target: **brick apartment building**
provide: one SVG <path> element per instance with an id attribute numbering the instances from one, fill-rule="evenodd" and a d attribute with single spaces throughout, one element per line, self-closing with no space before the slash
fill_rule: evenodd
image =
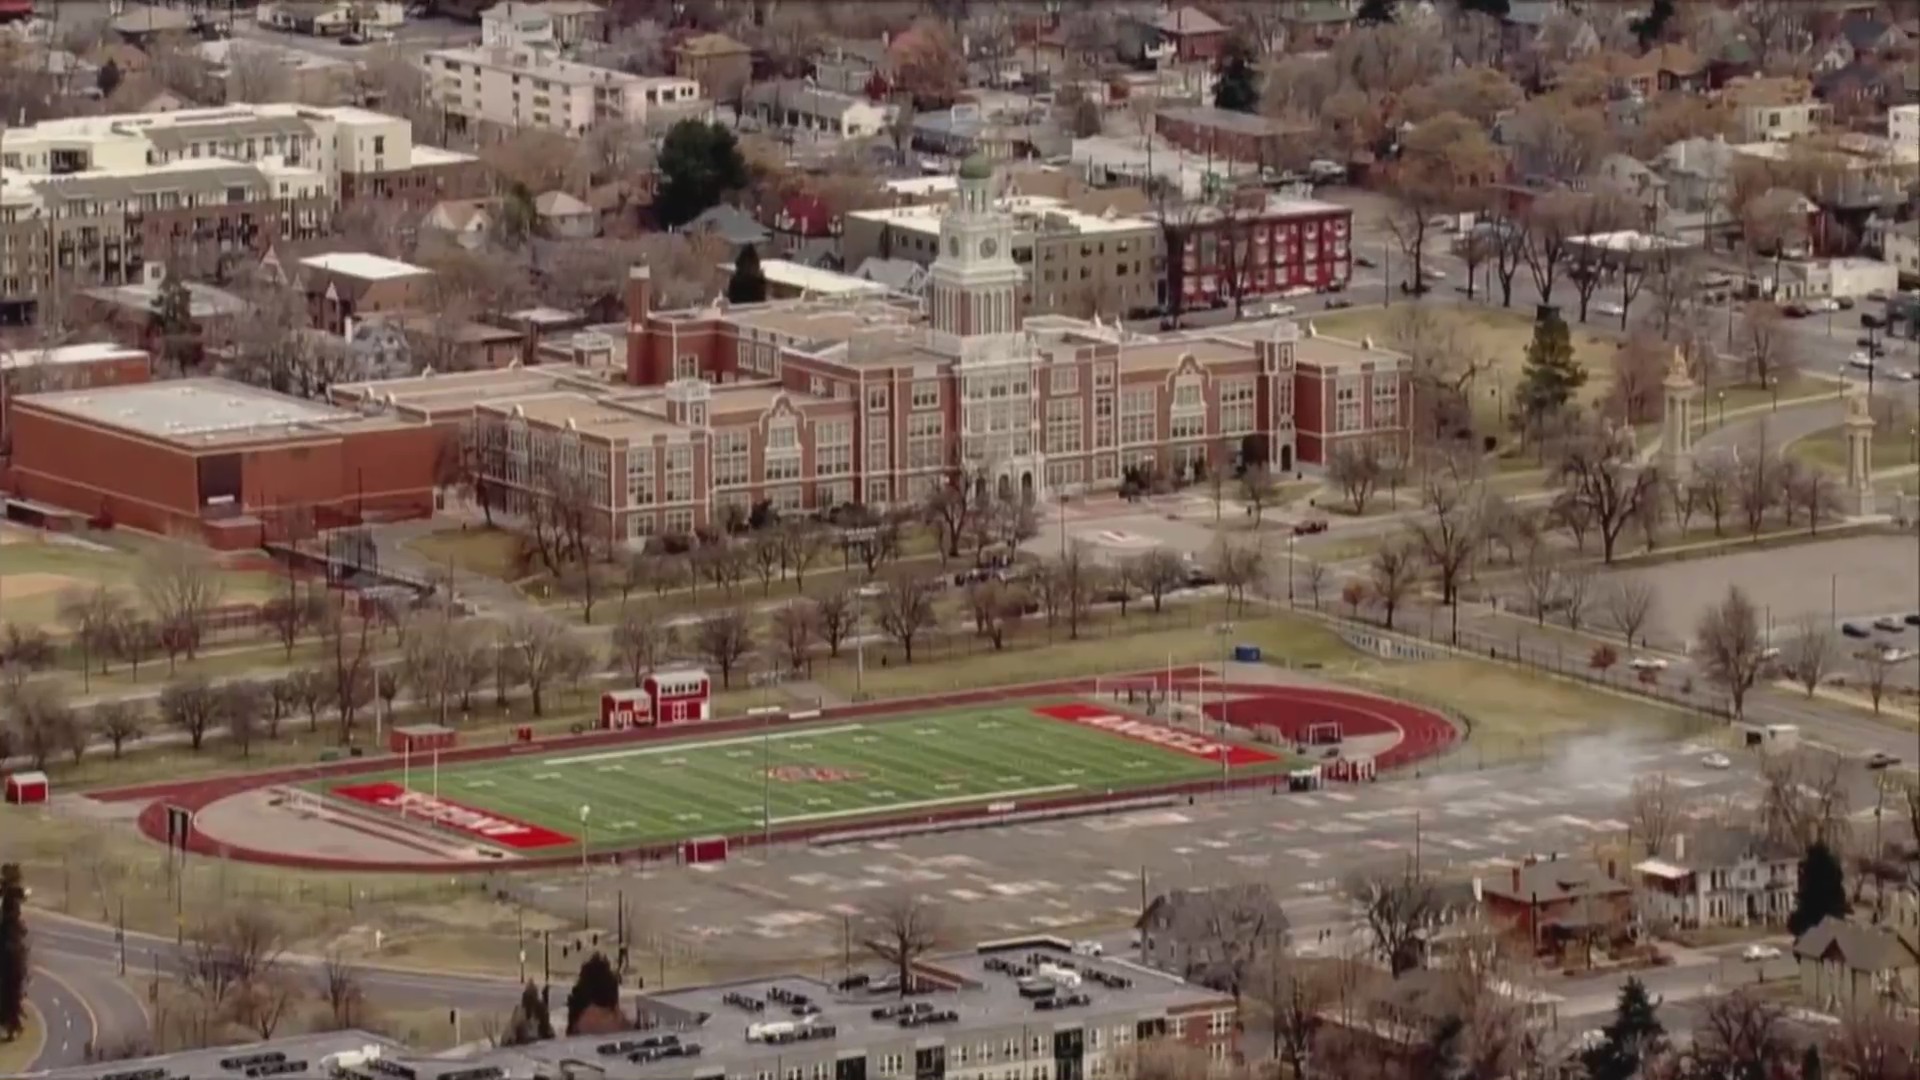
<path id="1" fill-rule="evenodd" d="M 200 540 L 221 550 L 249 547 L 306 527 L 302 519 L 322 524 L 371 517 L 421 516 L 433 512 L 449 431 L 397 415 L 370 416 L 213 377 L 31 394 L 14 399 L 9 410 L 13 446 L 7 485 L 24 498 L 148 531 Z"/>
<path id="2" fill-rule="evenodd" d="M 1279 169 L 1295 164 L 1305 164 L 1294 160 L 1308 156 L 1303 149 L 1309 144 L 1304 137 L 1310 134 L 1309 129 L 1262 116 L 1200 105 L 1182 105 L 1162 108 L 1155 114 L 1155 131 L 1161 137 L 1190 153 L 1219 160 L 1248 163 Z"/>
<path id="3" fill-rule="evenodd" d="M 140 283 L 149 265 L 167 265 L 192 275 L 265 252 L 272 244 L 319 235 L 340 205 L 367 198 L 395 198 L 423 207 L 445 198 L 481 192 L 485 177 L 475 157 L 413 145 L 407 121 L 357 108 L 242 104 L 227 107 L 51 120 L 0 132 L 0 324 L 32 322 L 56 278 L 63 290 Z"/>
<path id="4" fill-rule="evenodd" d="M 722 33 L 707 33 L 689 37 L 673 49 L 675 75 L 698 82 L 705 97 L 717 102 L 736 102 L 753 76 L 753 55 L 749 46 Z"/>
<path id="5" fill-rule="evenodd" d="M 427 311 L 432 301 L 433 270 L 367 253 L 330 253 L 302 259 L 296 265 L 296 281 L 306 297 L 312 325 L 340 335 L 349 322 L 371 316 Z"/>
<path id="6" fill-rule="evenodd" d="M 1163 304 L 1178 296 L 1183 311 L 1230 304 L 1237 294 L 1244 300 L 1266 299 L 1294 289 L 1326 290 L 1344 287 L 1352 275 L 1352 209 L 1317 200 L 1284 198 L 1259 191 L 1237 193 L 1228 206 L 1167 211 L 1163 219 L 1157 211 L 1155 225 L 1163 234 L 1164 278 L 1160 289 Z"/>

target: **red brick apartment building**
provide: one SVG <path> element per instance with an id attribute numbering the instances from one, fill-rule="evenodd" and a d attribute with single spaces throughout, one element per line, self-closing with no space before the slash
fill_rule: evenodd
<path id="1" fill-rule="evenodd" d="M 432 270 L 366 253 L 351 252 L 317 255 L 301 260 L 297 265 L 296 278 L 307 300 L 310 320 L 314 326 L 336 334 L 343 333 L 348 322 L 375 316 L 426 311 L 431 304 Z"/>
<path id="2" fill-rule="evenodd" d="M 1155 130 L 1158 135 L 1188 152 L 1225 161 L 1235 161 L 1279 168 L 1295 159 L 1308 156 L 1300 150 L 1310 130 L 1302 126 L 1286 124 L 1268 117 L 1202 105 L 1182 105 L 1163 108 L 1155 114 Z"/>
<path id="3" fill-rule="evenodd" d="M 313 514 L 316 520 L 419 516 L 433 512 L 448 432 L 401 416 L 373 416 L 210 377 L 35 394 L 14 399 L 9 412 L 14 448 L 7 485 L 18 496 L 158 533 L 199 539 L 218 549 L 241 549 L 281 535 L 299 515 Z"/>
<path id="4" fill-rule="evenodd" d="M 1236 294 L 1247 300 L 1274 296 L 1296 287 L 1318 291 L 1344 286 L 1352 275 L 1352 209 L 1316 200 L 1280 198 L 1259 190 L 1238 195 L 1230 208 L 1210 208 L 1174 213 L 1175 228 L 1162 230 L 1165 263 L 1163 303 L 1171 310 L 1172 298 L 1178 295 L 1182 311 L 1231 304 Z"/>

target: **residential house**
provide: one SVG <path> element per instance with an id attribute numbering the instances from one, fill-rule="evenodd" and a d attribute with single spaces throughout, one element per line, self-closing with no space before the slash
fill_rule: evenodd
<path id="1" fill-rule="evenodd" d="M 1484 905 L 1489 919 L 1526 936 L 1540 952 L 1559 952 L 1586 942 L 1602 942 L 1626 936 L 1632 928 L 1632 888 L 1617 877 L 1615 864 L 1597 865 L 1578 858 L 1563 858 L 1557 853 L 1545 858 L 1529 857 L 1525 863 L 1510 868 L 1507 876 L 1494 875 L 1483 884 Z"/>
<path id="2" fill-rule="evenodd" d="M 1636 903 L 1643 922 L 1685 928 L 1783 923 L 1793 909 L 1798 876 L 1798 852 L 1793 846 L 1774 842 L 1763 831 L 1741 826 L 1712 825 L 1676 839 L 1672 858 L 1653 857 L 1632 867 L 1641 884 Z"/>
<path id="3" fill-rule="evenodd" d="M 867 94 L 870 87 L 887 83 L 893 72 L 892 60 L 885 45 L 877 41 L 839 40 L 820 50 L 813 60 L 812 67 L 814 85 L 822 89 L 853 94 Z"/>
<path id="4" fill-rule="evenodd" d="M 1352 29 L 1354 12 L 1343 0 L 1299 0 L 1287 6 L 1279 16 L 1287 47 L 1294 51 L 1306 51 L 1327 48 Z"/>
<path id="5" fill-rule="evenodd" d="M 1610 187 L 1632 201 L 1641 210 L 1642 219 L 1638 227 L 1649 232 L 1665 232 L 1668 209 L 1666 196 L 1667 182 L 1657 171 L 1634 157 L 1621 153 L 1612 153 L 1602 159 L 1595 170 L 1597 182 Z"/>
<path id="6" fill-rule="evenodd" d="M 312 325 L 337 334 L 347 334 L 351 324 L 375 315 L 414 313 L 428 310 L 434 271 L 365 252 L 319 254 L 299 261 L 298 284 L 307 297 Z"/>
<path id="7" fill-rule="evenodd" d="M 1503 46 L 1507 52 L 1517 54 L 1531 47 L 1539 36 L 1542 29 L 1554 18 L 1565 13 L 1565 5 L 1559 0 L 1514 0 L 1509 4 L 1507 13 L 1501 20 Z"/>
<path id="8" fill-rule="evenodd" d="M 564 191 L 556 190 L 542 193 L 534 199 L 534 209 L 540 230 L 545 235 L 559 239 L 586 239 L 597 235 L 600 227 L 597 212 L 585 202 Z"/>
<path id="9" fill-rule="evenodd" d="M 401 26 L 405 20 L 402 4 L 394 0 L 280 0 L 279 2 L 260 5 L 257 16 L 260 24 L 278 30 L 315 36 L 340 36 L 350 33 L 363 33 L 371 29 L 389 30 Z"/>
<path id="10" fill-rule="evenodd" d="M 752 51 L 750 47 L 722 33 L 706 33 L 687 38 L 674 48 L 675 75 L 698 82 L 707 97 L 717 102 L 736 102 L 753 76 Z"/>
<path id="11" fill-rule="evenodd" d="M 603 7 L 588 0 L 545 0 L 542 6 L 551 18 L 555 40 L 562 46 L 575 47 L 587 42 L 605 40 L 607 31 L 606 13 Z"/>
<path id="12" fill-rule="evenodd" d="M 683 231 L 690 233 L 700 231 L 713 233 L 735 251 L 744 246 L 760 247 L 771 239 L 771 232 L 744 211 L 729 204 L 721 203 L 703 212 L 687 224 Z"/>
<path id="13" fill-rule="evenodd" d="M 1898 25 L 1869 11 L 1851 13 L 1841 20 L 1837 36 L 1848 44 L 1857 56 L 1884 57 L 1904 51 L 1913 42 L 1910 34 Z"/>
<path id="14" fill-rule="evenodd" d="M 1698 235 L 1705 247 L 1724 246 L 1737 227 L 1731 208 L 1732 175 L 1737 150 L 1723 139 L 1696 137 L 1675 142 L 1663 150 L 1651 166 L 1664 183 L 1665 198 L 1669 213 L 1668 231 L 1681 235 Z"/>
<path id="15" fill-rule="evenodd" d="M 1808 80 L 1795 77 L 1756 77 L 1734 81 L 1721 92 L 1721 102 L 1733 112 L 1736 139 L 1742 142 L 1787 141 L 1824 129 L 1831 121 L 1832 107 L 1814 98 L 1812 85 Z"/>
<path id="16" fill-rule="evenodd" d="M 464 249 L 474 250 L 484 246 L 495 222 L 492 199 L 453 199 L 435 204 L 427 213 L 422 223 L 424 229 L 440 233 Z"/>
<path id="17" fill-rule="evenodd" d="M 1838 117 L 1850 119 L 1856 129 L 1876 127 L 1881 112 L 1920 101 L 1920 71 L 1909 61 L 1860 58 L 1840 68 L 1817 75 L 1813 83 L 1814 96 L 1830 107 Z M 1900 145 L 1914 147 L 1920 143 L 1908 142 Z"/>
<path id="18" fill-rule="evenodd" d="M 910 260 L 875 256 L 866 259 L 855 269 L 854 276 L 883 285 L 894 295 L 918 298 L 925 294 L 928 277 L 926 267 Z"/>
<path id="19" fill-rule="evenodd" d="M 1457 968 L 1414 969 L 1391 979 L 1384 972 L 1372 971 L 1361 977 L 1369 985 L 1318 1012 L 1315 1018 L 1322 1027 L 1340 1029 L 1415 1076 L 1435 1075 L 1434 1034 L 1460 1018 L 1469 998 L 1483 994 L 1511 1002 L 1524 1026 L 1544 1032 L 1552 1025 L 1562 997 L 1500 980 L 1475 986 L 1473 975 Z"/>
<path id="20" fill-rule="evenodd" d="M 1885 261 L 1894 266 L 1903 287 L 1911 287 L 1920 280 L 1920 217 L 1888 227 L 1883 243 L 1883 253 Z"/>
<path id="21" fill-rule="evenodd" d="M 1262 941 L 1284 945 L 1289 921 L 1267 885 L 1245 883 L 1170 891 L 1155 898 L 1135 924 L 1140 934 L 1142 958 L 1147 965 L 1202 985 L 1220 988 L 1227 973 L 1222 968 L 1234 958 L 1228 949 L 1249 950 Z"/>
<path id="22" fill-rule="evenodd" d="M 551 47 L 558 44 L 552 17 L 542 4 L 507 0 L 481 12 L 481 45 L 487 48 Z"/>
<path id="23" fill-rule="evenodd" d="M 783 79 L 756 83 L 748 87 L 743 98 L 743 114 L 774 130 L 817 138 L 856 139 L 878 136 L 886 132 L 898 109 L 890 103 L 876 103 L 865 96 L 824 89 L 801 80 Z"/>
<path id="24" fill-rule="evenodd" d="M 1147 21 L 1172 50 L 1172 59 L 1181 63 L 1211 63 L 1224 53 L 1228 35 L 1227 27 L 1207 13 L 1193 6 L 1189 5 L 1163 11 Z"/>
<path id="25" fill-rule="evenodd" d="M 773 213 L 771 222 L 773 249 L 777 255 L 810 265 L 838 264 L 841 256 L 840 241 L 842 222 L 824 200 L 814 195 L 803 193 L 788 197 Z"/>
<path id="26" fill-rule="evenodd" d="M 1893 1002 L 1910 1006 L 1920 1001 L 1920 953 L 1890 925 L 1876 925 L 1855 919 L 1830 916 L 1798 938 L 1792 949 L 1799 966 L 1802 1000 L 1810 1007 L 1829 1012 L 1840 1012 Z"/>
<path id="27" fill-rule="evenodd" d="M 1630 94 L 1645 98 L 1668 92 L 1696 93 L 1706 88 L 1708 63 L 1685 44 L 1670 43 L 1660 45 L 1641 55 L 1615 55 L 1610 68 L 1610 73 L 1615 86 Z"/>

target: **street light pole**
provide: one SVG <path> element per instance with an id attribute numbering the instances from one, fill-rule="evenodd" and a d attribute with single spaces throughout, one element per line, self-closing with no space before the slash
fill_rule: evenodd
<path id="1" fill-rule="evenodd" d="M 589 857 L 590 837 L 590 805 L 583 804 L 579 810 L 579 816 L 582 827 L 581 862 L 583 877 L 583 929 L 589 929 L 591 925 L 590 905 L 591 901 L 591 883 Z"/>

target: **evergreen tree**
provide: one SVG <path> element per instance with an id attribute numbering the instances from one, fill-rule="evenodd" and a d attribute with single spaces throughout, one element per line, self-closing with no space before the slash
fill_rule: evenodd
<path id="1" fill-rule="evenodd" d="M 11 1040 L 24 1028 L 26 988 L 30 959 L 23 909 L 25 892 L 19 863 L 8 863 L 0 867 L 0 1031 Z"/>
<path id="2" fill-rule="evenodd" d="M 1657 1015 L 1658 1003 L 1651 998 L 1642 982 L 1631 976 L 1620 991 L 1614 1018 L 1603 1030 L 1604 1041 L 1583 1051 L 1580 1059 L 1589 1080 L 1635 1080 L 1648 1057 L 1664 1045 L 1665 1030 Z"/>
<path id="3" fill-rule="evenodd" d="M 657 158 L 659 177 L 653 210 L 662 226 L 680 227 L 721 201 L 727 194 L 747 186 L 748 171 L 733 134 L 721 124 L 686 118 L 673 125 L 662 142 Z"/>
<path id="4" fill-rule="evenodd" d="M 174 372 L 183 371 L 194 357 L 196 339 L 191 307 L 191 294 L 174 269 L 168 266 L 157 294 L 152 321 L 159 342 L 162 361 Z"/>
<path id="5" fill-rule="evenodd" d="M 1396 0 L 1362 0 L 1353 20 L 1356 25 L 1366 26 L 1395 23 L 1395 8 Z"/>
<path id="6" fill-rule="evenodd" d="M 1575 360 L 1568 326 L 1555 310 L 1547 310 L 1535 324 L 1533 340 L 1529 344 L 1517 398 L 1522 412 L 1532 424 L 1565 407 L 1586 380 L 1587 372 Z"/>
<path id="7" fill-rule="evenodd" d="M 581 1017 L 590 1007 L 618 1011 L 620 1007 L 620 980 L 607 958 L 596 951 L 582 965 L 575 983 L 569 992 L 567 1000 L 567 1035 L 577 1034 Z"/>
<path id="8" fill-rule="evenodd" d="M 1259 76 L 1254 67 L 1252 49 L 1243 38 L 1236 36 L 1229 40 L 1214 90 L 1214 106 L 1220 109 L 1251 114 L 1258 109 L 1260 98 Z"/>
<path id="9" fill-rule="evenodd" d="M 733 273 L 726 290 L 726 298 L 730 304 L 760 303 L 768 299 L 768 283 L 755 247 L 748 245 L 743 245 L 736 257 Z"/>
<path id="10" fill-rule="evenodd" d="M 1631 32 L 1635 35 L 1642 50 L 1647 50 L 1662 39 L 1667 25 L 1675 13 L 1674 0 L 1653 0 L 1645 15 L 1632 21 L 1630 25 Z"/>
<path id="11" fill-rule="evenodd" d="M 96 85 L 103 99 L 111 97 L 123 80 L 123 74 L 117 64 L 112 58 L 108 58 L 98 71 L 96 77 Z"/>
<path id="12" fill-rule="evenodd" d="M 1824 1072 L 1822 1059 L 1817 1044 L 1811 1042 L 1806 1048 L 1802 1060 L 1800 1074 L 1800 1080 L 1822 1080 Z"/>
<path id="13" fill-rule="evenodd" d="M 1836 855 L 1824 842 L 1817 841 L 1808 848 L 1800 864 L 1795 908 L 1788 919 L 1788 929 L 1797 938 L 1830 916 L 1845 916 L 1851 909 L 1846 894 L 1843 869 Z"/>
<path id="14" fill-rule="evenodd" d="M 522 996 L 513 1016 L 510 1037 L 514 1046 L 554 1038 L 554 1032 L 546 1002 L 540 991 L 532 982 L 528 982 L 523 989 Z"/>

